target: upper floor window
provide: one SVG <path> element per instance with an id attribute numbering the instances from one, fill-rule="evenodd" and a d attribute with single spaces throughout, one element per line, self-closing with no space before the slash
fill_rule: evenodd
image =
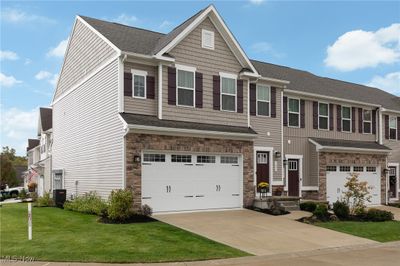
<path id="1" fill-rule="evenodd" d="M 236 79 L 235 75 L 220 73 L 221 79 L 221 110 L 225 111 L 229 111 L 236 112 L 236 106 L 237 100 L 236 102 L 237 92 L 236 83 Z"/>
<path id="2" fill-rule="evenodd" d="M 214 49 L 214 32 L 212 31 L 207 30 L 203 29 L 202 32 L 202 48 L 210 49 Z"/>
<path id="3" fill-rule="evenodd" d="M 395 116 L 391 116 L 389 119 L 389 138 L 393 140 L 396 140 L 397 138 L 397 118 Z"/>
<path id="4" fill-rule="evenodd" d="M 318 128 L 321 129 L 328 130 L 329 112 L 329 105 L 326 103 L 319 103 L 318 114 Z"/>
<path id="5" fill-rule="evenodd" d="M 269 86 L 261 85 L 257 85 L 257 115 L 264 116 L 269 116 L 270 114 L 270 88 Z"/>
<path id="6" fill-rule="evenodd" d="M 136 98 L 146 98 L 146 80 L 147 72 L 138 70 L 132 70 L 132 74 L 133 90 L 133 97 Z"/>
<path id="7" fill-rule="evenodd" d="M 288 122 L 288 126 L 293 127 L 299 127 L 300 125 L 300 100 L 298 99 L 289 98 L 288 101 L 288 118 L 289 116 Z"/>
<path id="8" fill-rule="evenodd" d="M 370 110 L 363 110 L 363 132 L 368 134 L 372 133 L 372 111 Z"/>
<path id="9" fill-rule="evenodd" d="M 184 68 L 186 69 L 177 69 L 177 105 L 181 106 L 185 106 L 194 107 L 195 99 L 195 70 L 189 70 L 189 68 Z"/>
<path id="10" fill-rule="evenodd" d="M 352 120 L 351 108 L 349 107 L 342 106 L 342 131 L 345 132 L 351 132 L 352 128 L 351 127 L 351 118 Z"/>

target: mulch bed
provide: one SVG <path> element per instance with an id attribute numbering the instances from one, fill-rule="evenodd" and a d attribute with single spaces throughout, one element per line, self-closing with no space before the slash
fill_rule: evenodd
<path id="1" fill-rule="evenodd" d="M 122 221 L 118 221 L 112 220 L 107 217 L 99 217 L 97 221 L 100 223 L 109 224 L 121 224 L 140 223 L 144 223 L 153 222 L 157 221 L 157 220 L 149 216 L 137 215 L 132 215 L 129 219 Z"/>

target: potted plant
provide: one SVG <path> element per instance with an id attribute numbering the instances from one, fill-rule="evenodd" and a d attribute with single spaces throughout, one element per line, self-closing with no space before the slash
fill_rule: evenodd
<path id="1" fill-rule="evenodd" d="M 267 195 L 268 190 L 269 186 L 269 183 L 265 182 L 260 182 L 258 185 L 258 187 L 260 191 L 260 198 L 266 197 Z"/>
<path id="2" fill-rule="evenodd" d="M 277 196 L 282 196 L 283 192 L 283 188 L 281 187 L 277 187 L 274 193 L 276 197 Z"/>
<path id="3" fill-rule="evenodd" d="M 28 188 L 29 192 L 35 192 L 37 187 L 37 184 L 34 182 L 32 182 L 28 184 Z"/>

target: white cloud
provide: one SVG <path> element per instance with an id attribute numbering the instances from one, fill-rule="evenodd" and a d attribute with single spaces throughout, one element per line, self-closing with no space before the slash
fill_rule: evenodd
<path id="1" fill-rule="evenodd" d="M 35 76 L 35 77 L 37 80 L 41 80 L 46 79 L 52 76 L 52 73 L 51 73 L 47 71 L 42 70 L 38 72 Z"/>
<path id="2" fill-rule="evenodd" d="M 17 54 L 15 52 L 6 50 L 1 50 L 0 53 L 0 60 L 18 60 L 19 58 Z"/>
<path id="3" fill-rule="evenodd" d="M 63 57 L 65 53 L 68 43 L 68 38 L 64 40 L 63 40 L 55 47 L 50 49 L 48 53 L 47 54 L 48 57 Z"/>
<path id="4" fill-rule="evenodd" d="M 383 76 L 374 76 L 371 81 L 366 85 L 368 86 L 375 87 L 386 91 L 395 95 L 400 96 L 400 72 L 392 72 L 394 73 L 389 73 Z"/>
<path id="5" fill-rule="evenodd" d="M 22 83 L 22 81 L 18 80 L 13 76 L 8 76 L 1 72 L 0 73 L 0 83 L 1 87 L 12 87 L 17 84 Z"/>
<path id="6" fill-rule="evenodd" d="M 55 23 L 55 20 L 46 17 L 33 14 L 26 13 L 26 12 L 19 9 L 11 8 L 3 8 L 0 14 L 1 20 L 10 23 L 16 23 L 14 24 L 21 23 L 29 23 L 33 22 L 50 23 Z"/>
<path id="7" fill-rule="evenodd" d="M 265 2 L 265 0 L 249 0 L 250 3 L 255 5 L 259 5 Z"/>
<path id="8" fill-rule="evenodd" d="M 160 29 L 168 29 L 173 25 L 172 22 L 168 21 L 169 20 L 164 20 L 159 26 Z"/>
<path id="9" fill-rule="evenodd" d="M 26 58 L 24 64 L 25 65 L 30 65 L 32 62 L 32 60 L 28 58 Z"/>
<path id="10" fill-rule="evenodd" d="M 338 38 L 335 42 L 327 48 L 327 56 L 324 61 L 326 66 L 332 67 L 341 71 L 350 71 L 363 68 L 372 67 L 382 64 L 391 64 L 400 61 L 400 24 L 392 24 L 392 25 L 374 32 L 370 31 L 358 30 L 347 32 Z"/>
<path id="11" fill-rule="evenodd" d="M 1 114 L 1 136 L 2 134 L 1 142 L 1 146 L 9 146 L 16 149 L 18 155 L 23 155 L 26 153 L 27 141 L 28 138 L 34 138 L 36 135 L 36 129 L 38 121 L 38 113 L 37 109 L 30 110 L 26 111 L 16 108 L 4 109 L 2 107 Z"/>
<path id="12" fill-rule="evenodd" d="M 128 15 L 124 13 L 122 13 L 117 17 L 110 20 L 121 24 L 133 26 L 134 25 L 139 21 L 137 17 L 132 15 Z"/>
<path id="13" fill-rule="evenodd" d="M 281 58 L 285 56 L 285 54 L 283 53 L 278 52 L 274 49 L 270 43 L 266 42 L 257 42 L 250 46 L 250 49 L 255 53 L 259 54 L 263 54 L 275 57 L 276 58 Z"/>

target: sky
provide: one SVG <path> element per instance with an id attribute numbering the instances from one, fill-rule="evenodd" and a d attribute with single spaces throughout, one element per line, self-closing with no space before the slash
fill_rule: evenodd
<path id="1" fill-rule="evenodd" d="M 249 58 L 305 70 L 319 75 L 377 87 L 400 96 L 400 1 L 282 1 L 260 0 L 226 1 L 181 1 L 177 2 L 163 1 L 148 1 L 144 2 L 132 1 L 2 1 L 0 19 L 1 38 L 0 55 L 0 110 L 1 118 L 0 145 L 14 147 L 19 155 L 26 155 L 27 138 L 36 138 L 39 107 L 50 105 L 70 33 L 75 19 L 78 14 L 166 33 L 209 4 L 213 3 L 244 50 Z"/>

